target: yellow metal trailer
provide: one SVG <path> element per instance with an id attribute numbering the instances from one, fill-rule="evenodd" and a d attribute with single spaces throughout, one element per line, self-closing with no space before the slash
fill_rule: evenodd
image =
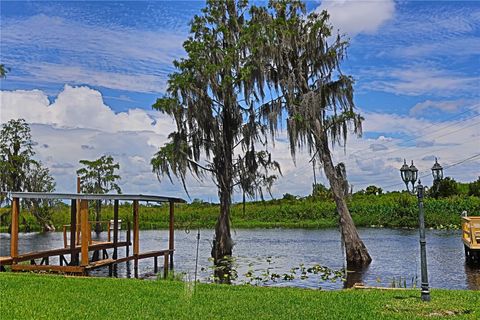
<path id="1" fill-rule="evenodd" d="M 470 216 L 468 217 L 462 217 L 462 239 L 464 244 L 465 250 L 465 256 L 468 263 L 480 263 L 480 216 Z"/>

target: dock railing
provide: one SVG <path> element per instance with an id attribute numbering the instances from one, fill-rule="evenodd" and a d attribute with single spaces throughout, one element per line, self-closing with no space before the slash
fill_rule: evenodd
<path id="1" fill-rule="evenodd" d="M 88 226 L 89 230 L 88 235 L 89 235 L 88 244 L 91 245 L 92 243 L 92 226 L 96 224 L 99 224 L 106 225 L 107 237 L 107 242 L 111 242 L 112 237 L 111 234 L 113 230 L 114 226 L 114 222 L 113 220 L 110 220 L 106 221 L 89 221 Z M 71 224 L 67 224 L 63 225 L 63 238 L 64 246 L 65 248 L 69 247 L 69 241 L 68 234 L 71 228 Z M 76 243 L 78 246 L 81 242 L 81 236 L 76 237 Z M 121 226 L 122 220 L 118 220 L 118 230 L 121 230 Z M 77 231 L 79 231 L 81 227 L 77 225 Z"/>
<path id="2" fill-rule="evenodd" d="M 474 249 L 480 249 L 480 216 L 471 216 L 467 217 L 462 217 L 462 237 L 463 241 L 469 248 Z"/>

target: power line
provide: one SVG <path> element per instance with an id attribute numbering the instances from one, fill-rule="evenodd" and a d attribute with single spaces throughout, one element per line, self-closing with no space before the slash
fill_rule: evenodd
<path id="1" fill-rule="evenodd" d="M 463 122 L 470 121 L 475 118 L 480 116 L 480 113 L 470 118 L 453 123 L 431 132 L 425 135 L 409 139 L 402 141 L 404 143 L 416 140 L 420 138 L 429 136 L 434 133 L 439 132 L 445 129 L 454 125 L 457 125 Z M 354 160 L 359 160 L 363 161 L 379 159 L 382 156 L 396 152 L 402 150 L 410 148 L 408 147 L 401 147 L 385 152 L 380 155 L 368 158 L 358 158 Z M 306 163 L 305 165 L 296 168 L 292 171 L 280 177 L 285 178 L 293 174 L 296 174 L 301 171 L 300 175 L 305 176 L 306 172 L 305 170 L 311 163 Z M 437 139 L 461 131 L 480 124 L 480 122 L 476 122 L 468 126 L 462 127 L 456 130 L 447 132 L 439 136 L 434 137 L 432 138 Z M 369 151 L 365 148 L 361 148 L 348 156 L 351 157 L 360 152 L 365 152 Z M 468 112 L 472 111 L 472 109 L 469 109 L 450 118 L 449 119 L 457 117 Z M 437 126 L 437 124 L 433 124 L 424 128 L 427 129 L 432 127 Z M 443 148 L 434 150 L 437 151 L 442 150 Z M 278 180 L 274 185 L 279 184 Z M 431 153 L 432 151 L 428 152 Z"/>
<path id="2" fill-rule="evenodd" d="M 457 122 L 451 123 L 437 130 L 430 132 L 425 135 L 418 137 L 408 139 L 403 141 L 403 143 L 412 141 L 416 140 L 421 137 L 425 137 L 431 134 L 436 132 L 441 131 L 451 126 L 455 125 L 468 121 L 477 117 L 480 116 L 480 114 L 478 114 L 468 119 L 465 119 Z M 445 120 L 446 121 L 453 119 L 461 115 L 469 112 L 473 110 L 478 106 L 476 105 L 471 108 L 468 108 L 468 109 Z M 430 125 L 423 128 L 423 130 L 424 130 L 440 125 L 436 123 L 434 123 Z M 359 152 L 364 151 L 363 149 L 357 151 L 350 155 L 354 155 Z M 395 142 L 391 142 L 392 144 Z"/>
<path id="3" fill-rule="evenodd" d="M 448 169 L 471 160 L 480 156 L 480 153 L 479 153 L 467 158 L 462 160 L 458 162 L 445 166 L 444 169 Z M 394 184 L 382 187 L 382 189 L 385 189 L 400 185 L 403 185 L 403 183 L 398 183 Z M 424 178 L 430 175 L 430 173 L 427 173 L 420 176 L 419 175 L 419 179 Z"/>
<path id="4" fill-rule="evenodd" d="M 439 136 L 434 137 L 432 138 L 436 139 L 461 131 L 480 124 L 480 122 L 476 122 L 468 126 L 462 127 L 456 130 L 448 132 Z M 394 149 L 391 150 L 387 152 L 382 152 L 381 156 L 409 148 L 410 147 L 404 146 L 406 147 L 401 147 Z M 417 140 L 420 138 L 424 138 L 429 135 L 432 133 L 430 133 L 426 135 L 413 138 L 402 141 L 404 143 L 412 141 Z M 372 160 L 376 158 L 379 158 L 380 154 L 379 156 L 376 156 L 368 158 L 361 158 L 358 160 Z M 359 150 L 349 156 L 352 156 L 359 152 L 364 151 L 366 151 L 366 149 L 361 149 L 363 150 Z M 480 116 L 480 114 L 475 116 L 467 120 L 470 120 L 476 117 Z M 433 132 L 438 132 L 448 127 L 445 127 L 440 130 L 435 131 Z M 466 120 L 459 122 L 465 122 Z M 458 124 L 460 123 L 456 123 L 454 124 Z"/>
<path id="5" fill-rule="evenodd" d="M 295 170 L 288 173 L 282 176 L 282 178 L 284 178 L 293 174 L 298 174 L 299 172 L 299 175 L 304 176 L 307 174 L 306 168 L 311 164 L 307 163 L 301 167 L 295 168 Z M 458 132 L 480 124 L 480 121 L 469 126 L 463 127 L 453 131 L 447 133 L 437 137 L 438 138 Z M 378 156 L 362 159 L 355 159 L 355 161 L 366 161 L 371 160 L 380 159 L 380 155 Z M 405 147 L 401 148 L 398 148 L 382 154 L 381 156 L 384 156 L 393 152 L 397 152 L 404 149 L 408 149 Z M 443 146 L 442 148 L 438 148 L 434 150 L 431 150 L 427 153 L 430 154 L 433 152 L 437 152 L 444 149 Z M 273 184 L 277 184 L 280 182 L 276 182 Z M 368 151 L 365 149 L 363 149 L 363 151 Z"/>

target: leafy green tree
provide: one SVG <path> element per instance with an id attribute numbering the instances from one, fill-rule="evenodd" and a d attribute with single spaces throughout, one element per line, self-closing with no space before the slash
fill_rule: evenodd
<path id="1" fill-rule="evenodd" d="M 170 134 L 170 141 L 157 152 L 151 161 L 154 171 L 159 178 L 174 175 L 181 180 L 186 191 L 186 176 L 188 172 L 200 179 L 210 176 L 217 187 L 220 204 L 220 211 L 215 228 L 215 237 L 211 253 L 217 265 L 232 254 L 233 244 L 230 228 L 230 207 L 234 190 L 241 191 L 244 197 L 263 196 L 264 191 L 268 191 L 276 178 L 275 172 L 279 171 L 279 167 L 266 149 L 268 133 L 266 122 L 259 121 L 258 102 L 264 97 L 258 94 L 256 85 L 263 85 L 254 77 L 258 73 L 253 61 L 254 56 L 248 46 L 252 39 L 248 24 L 247 1 L 216 1 L 210 0 L 200 15 L 195 16 L 191 24 L 191 37 L 183 44 L 187 57 L 173 63 L 177 71 L 169 76 L 167 95 L 157 101 L 152 107 L 169 115 L 175 119 L 176 131 Z"/>
<path id="2" fill-rule="evenodd" d="M 0 133 L 0 188 L 5 191 L 47 192 L 53 192 L 55 189 L 55 182 L 48 169 L 43 167 L 42 164 L 32 159 L 35 154 L 33 148 L 34 143 L 32 140 L 30 128 L 24 119 L 13 119 L 2 125 L 2 129 Z M 51 222 L 51 209 L 53 205 L 52 201 L 32 199 L 22 201 L 30 210 L 44 231 L 51 231 L 56 230 Z M 6 199 L 0 198 L 0 203 Z"/>
<path id="3" fill-rule="evenodd" d="M 282 198 L 283 200 L 292 201 L 297 201 L 299 197 L 289 193 L 285 193 Z"/>
<path id="4" fill-rule="evenodd" d="M 323 200 L 331 200 L 332 198 L 332 194 L 331 190 L 322 184 L 320 183 L 318 183 L 313 185 L 313 189 L 312 196 L 315 198 Z"/>
<path id="5" fill-rule="evenodd" d="M 81 182 L 81 192 L 83 193 L 104 194 L 115 190 L 119 195 L 121 192 L 121 188 L 116 182 L 122 178 L 115 172 L 120 169 L 119 163 L 115 163 L 113 157 L 105 155 L 93 161 L 85 160 L 80 160 L 79 163 L 84 166 L 77 170 L 77 174 L 80 178 Z M 102 204 L 101 201 L 96 201 L 95 212 L 95 222 L 96 220 L 95 232 L 102 232 L 101 220 L 101 208 Z"/>
<path id="6" fill-rule="evenodd" d="M 10 71 L 10 69 L 6 67 L 5 66 L 4 64 L 0 64 L 0 78 L 6 78 L 6 74 Z"/>
<path id="7" fill-rule="evenodd" d="M 56 184 L 53 177 L 51 176 L 48 168 L 42 166 L 41 162 L 36 162 L 31 165 L 28 171 L 24 186 L 26 191 L 35 192 L 54 192 Z M 42 227 L 43 231 L 55 231 L 55 228 L 52 222 L 52 209 L 56 203 L 54 200 L 48 199 L 25 199 L 24 202 L 26 206 Z"/>
<path id="8" fill-rule="evenodd" d="M 434 181 L 432 188 L 430 189 L 430 193 L 435 199 L 450 197 L 455 195 L 459 195 L 459 190 L 457 182 L 452 178 L 451 177 L 447 177 L 445 178 L 440 180 Z"/>
<path id="9" fill-rule="evenodd" d="M 365 194 L 368 195 L 381 195 L 383 192 L 382 188 L 373 185 L 366 187 Z"/>
<path id="10" fill-rule="evenodd" d="M 284 122 L 285 114 L 288 116 L 286 126 L 288 132 L 291 153 L 294 158 L 298 148 L 305 149 L 322 164 L 326 176 L 329 181 L 339 216 L 340 226 L 345 245 L 347 263 L 353 265 L 362 265 L 370 263 L 371 258 L 355 227 L 346 202 L 345 177 L 337 170 L 332 158 L 330 147 L 339 144 L 344 146 L 349 132 L 361 135 L 363 118 L 356 112 L 353 96 L 353 78 L 342 73 L 340 65 L 346 54 L 348 41 L 341 36 L 333 37 L 332 28 L 328 23 L 329 16 L 327 12 L 306 14 L 305 5 L 300 1 L 270 1 L 268 8 L 255 8 L 252 13 L 252 26 L 265 31 L 256 33 L 249 44 L 255 57 L 253 69 L 260 69 L 258 78 L 266 84 L 267 95 L 275 95 L 275 99 L 263 105 L 262 114 L 268 120 L 273 128 Z"/>
<path id="11" fill-rule="evenodd" d="M 480 197 L 480 176 L 477 180 L 477 181 L 472 182 L 468 184 L 468 194 L 469 196 L 473 196 Z"/>
<path id="12" fill-rule="evenodd" d="M 5 191 L 24 191 L 24 183 L 26 180 L 30 166 L 36 163 L 32 158 L 34 155 L 33 147 L 34 143 L 31 136 L 30 128 L 24 119 L 13 119 L 2 125 L 0 133 L 0 188 Z"/>

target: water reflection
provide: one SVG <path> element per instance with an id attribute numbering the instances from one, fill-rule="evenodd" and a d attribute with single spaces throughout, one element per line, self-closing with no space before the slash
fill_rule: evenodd
<path id="1" fill-rule="evenodd" d="M 480 290 L 480 267 L 476 266 L 478 267 L 471 266 L 465 263 L 466 284 L 468 289 L 473 290 Z"/>
<path id="2" fill-rule="evenodd" d="M 369 266 L 363 266 L 365 267 L 356 268 L 348 267 L 346 273 L 346 275 L 343 287 L 346 288 L 351 288 L 356 284 L 358 284 L 363 283 L 365 276 L 368 272 Z"/>
<path id="3" fill-rule="evenodd" d="M 342 269 L 344 265 L 339 232 L 334 229 L 313 230 L 293 229 L 255 229 L 253 230 L 238 230 L 232 235 L 236 243 L 234 249 L 236 269 L 239 278 L 237 282 L 246 281 L 244 276 L 252 267 L 260 271 L 268 269 L 279 274 L 289 273 L 292 268 L 303 264 L 308 267 L 318 264 L 337 270 Z M 411 287 L 411 279 L 416 279 L 420 272 L 418 234 L 417 230 L 401 230 L 360 228 L 359 232 L 374 259 L 371 265 L 367 268 L 348 273 L 347 283 L 338 282 L 321 282 L 314 276 L 305 280 L 295 279 L 288 282 L 271 283 L 275 286 L 295 286 L 312 288 L 335 289 L 350 287 L 358 281 L 373 286 L 390 286 L 394 279 L 406 279 L 407 287 Z M 480 290 L 480 268 L 466 266 L 460 232 L 427 230 L 427 256 L 430 285 L 434 288 L 447 288 Z M 183 272 L 193 278 L 195 268 L 196 234 L 188 234 L 182 231 L 175 231 L 175 272 Z M 63 247 L 63 233 L 26 233 L 19 236 L 19 253 L 58 248 Z M 204 268 L 204 272 L 199 272 L 199 279 L 204 280 L 212 276 L 211 260 L 209 262 L 213 230 L 201 230 L 198 269 Z M 140 251 L 158 250 L 168 246 L 168 230 L 153 230 L 140 232 Z M 139 276 L 156 278 L 150 274 L 153 270 L 152 258 L 139 261 Z M 117 277 L 132 277 L 133 266 L 129 263 L 121 263 L 113 271 Z M 0 256 L 9 254 L 9 234 L 1 233 L 0 238 Z M 108 268 L 92 271 L 93 276 L 108 276 Z M 58 258 L 52 258 L 50 264 L 58 264 Z M 125 249 L 119 251 L 119 257 L 124 257 Z M 99 240 L 106 238 L 106 234 L 101 234 Z"/>

